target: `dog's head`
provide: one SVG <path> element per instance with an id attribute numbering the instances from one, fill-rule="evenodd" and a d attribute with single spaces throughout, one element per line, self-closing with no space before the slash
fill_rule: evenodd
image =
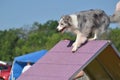
<path id="1" fill-rule="evenodd" d="M 57 23 L 59 23 L 57 27 L 57 30 L 63 33 L 64 32 L 68 30 L 71 26 L 71 22 L 72 20 L 70 16 L 68 15 L 64 16 L 62 16 L 59 22 Z"/>

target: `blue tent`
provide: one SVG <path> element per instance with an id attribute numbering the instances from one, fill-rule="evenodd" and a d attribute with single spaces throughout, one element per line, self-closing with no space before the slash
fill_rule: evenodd
<path id="1" fill-rule="evenodd" d="M 22 56 L 16 57 L 15 58 L 13 64 L 12 70 L 11 71 L 10 80 L 14 80 L 12 79 L 16 80 L 21 74 L 23 68 L 26 64 L 27 62 L 31 62 L 33 64 L 38 60 L 41 58 L 43 57 L 41 56 L 44 56 L 47 52 L 47 50 L 41 50 L 39 51 L 33 52 Z"/>

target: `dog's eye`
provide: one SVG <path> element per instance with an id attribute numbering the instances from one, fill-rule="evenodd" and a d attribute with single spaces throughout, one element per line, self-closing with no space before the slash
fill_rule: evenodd
<path id="1" fill-rule="evenodd" d="M 61 25 L 64 25 L 62 22 Z"/>

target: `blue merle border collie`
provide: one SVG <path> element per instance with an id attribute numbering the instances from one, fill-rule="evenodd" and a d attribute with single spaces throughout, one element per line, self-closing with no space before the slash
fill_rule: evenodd
<path id="1" fill-rule="evenodd" d="M 59 21 L 59 23 L 57 27 L 57 30 L 63 33 L 64 32 L 71 32 L 75 34 L 76 34 L 76 39 L 74 43 L 72 44 L 73 48 L 72 47 L 72 52 L 75 52 L 78 48 L 79 47 L 87 41 L 90 40 L 94 40 L 99 39 L 99 37 L 102 33 L 106 31 L 110 23 L 119 23 L 120 21 L 120 9 L 116 10 L 114 14 L 110 16 L 107 15 L 103 10 L 97 9 L 93 9 L 89 10 L 83 11 L 77 13 L 63 16 L 61 18 Z M 93 37 L 91 39 L 90 37 L 92 33 Z"/>

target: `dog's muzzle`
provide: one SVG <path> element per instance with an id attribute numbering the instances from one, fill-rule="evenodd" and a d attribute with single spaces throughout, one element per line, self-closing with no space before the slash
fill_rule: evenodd
<path id="1" fill-rule="evenodd" d="M 61 29 L 58 29 L 57 27 L 57 31 L 60 32 L 65 32 L 63 31 L 67 28 L 65 27 Z"/>

